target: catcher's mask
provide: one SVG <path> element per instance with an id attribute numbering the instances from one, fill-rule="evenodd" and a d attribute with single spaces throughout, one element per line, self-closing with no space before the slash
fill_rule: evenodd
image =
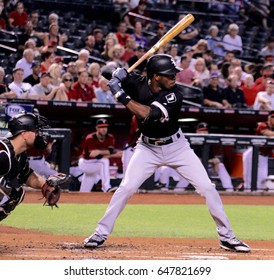
<path id="1" fill-rule="evenodd" d="M 35 132 L 36 136 L 34 143 L 34 147 L 37 149 L 44 149 L 46 146 L 49 139 L 48 135 L 44 135 L 42 129 L 49 128 L 50 128 L 50 124 L 48 119 L 38 114 L 26 112 L 23 112 L 17 115 L 16 115 L 9 120 L 8 125 L 8 129 L 11 131 L 7 134 L 6 138 L 13 138 L 21 133 L 25 131 L 31 131 Z"/>
<path id="2" fill-rule="evenodd" d="M 175 62 L 173 58 L 169 55 L 165 54 L 158 54 L 151 56 L 148 61 L 147 64 L 146 69 L 147 67 L 147 74 L 148 78 L 150 78 L 154 75 L 152 74 L 174 75 L 182 70 L 181 68 L 177 67 Z"/>

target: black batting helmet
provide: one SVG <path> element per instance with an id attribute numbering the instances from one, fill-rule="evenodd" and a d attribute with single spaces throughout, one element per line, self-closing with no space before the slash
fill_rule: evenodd
<path id="1" fill-rule="evenodd" d="M 150 79 L 153 75 L 153 74 L 157 74 L 174 75 L 182 70 L 181 68 L 177 67 L 175 62 L 173 58 L 169 55 L 165 54 L 157 54 L 152 56 L 151 56 L 148 61 L 147 64 L 146 69 L 147 67 L 147 75 Z"/>
<path id="2" fill-rule="evenodd" d="M 9 120 L 8 124 L 8 128 L 10 132 L 6 137 L 11 138 L 25 131 L 33 131 L 45 128 L 50 128 L 50 125 L 48 120 L 44 117 L 37 114 L 35 114 L 27 112 L 23 112 L 21 113 L 16 115 Z"/>

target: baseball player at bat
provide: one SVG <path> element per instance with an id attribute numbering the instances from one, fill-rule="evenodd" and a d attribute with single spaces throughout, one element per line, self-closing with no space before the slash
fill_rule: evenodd
<path id="1" fill-rule="evenodd" d="M 216 224 L 221 248 L 228 250 L 239 252 L 250 252 L 249 246 L 235 237 L 223 208 L 222 202 L 214 184 L 210 180 L 206 171 L 200 160 L 191 148 L 180 127 L 178 121 L 180 114 L 183 98 L 183 93 L 180 88 L 176 86 L 176 75 L 181 69 L 177 67 L 171 56 L 164 54 L 157 54 L 150 57 L 147 64 L 147 76 L 143 76 L 133 72 L 129 73 L 125 69 L 119 68 L 113 73 L 112 78 L 109 82 L 110 89 L 114 95 L 132 114 L 136 115 L 141 134 L 139 138 L 132 157 L 119 187 L 113 195 L 105 214 L 99 222 L 95 232 L 90 236 L 84 240 L 84 247 L 96 248 L 102 246 L 112 231 L 116 220 L 130 198 L 138 189 L 141 184 L 154 173 L 157 168 L 165 165 L 173 168 L 193 185 L 199 194 L 205 198 L 206 204 L 213 219 Z"/>

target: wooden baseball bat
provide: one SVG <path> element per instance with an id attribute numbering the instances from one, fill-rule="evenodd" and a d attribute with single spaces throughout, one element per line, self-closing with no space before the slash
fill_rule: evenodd
<path id="1" fill-rule="evenodd" d="M 153 47 L 149 50 L 136 62 L 127 70 L 129 73 L 133 71 L 136 67 L 148 58 L 157 51 L 168 42 L 174 38 L 176 36 L 183 30 L 187 27 L 194 21 L 194 17 L 192 14 L 188 14 L 182 19 L 164 35 Z"/>

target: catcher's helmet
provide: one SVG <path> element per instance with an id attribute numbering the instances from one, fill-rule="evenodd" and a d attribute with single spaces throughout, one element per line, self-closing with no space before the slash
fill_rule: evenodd
<path id="1" fill-rule="evenodd" d="M 169 55 L 165 54 L 156 54 L 149 58 L 146 68 L 147 68 L 147 76 L 150 78 L 155 74 L 174 75 L 182 70 L 181 68 L 177 67 L 175 62 L 173 58 Z"/>
<path id="2" fill-rule="evenodd" d="M 16 115 L 9 120 L 8 124 L 8 128 L 10 132 L 6 137 L 11 138 L 25 131 L 33 131 L 45 128 L 49 128 L 50 127 L 49 122 L 46 118 L 37 114 L 35 114 L 27 112 L 23 112 L 21 113 Z"/>

